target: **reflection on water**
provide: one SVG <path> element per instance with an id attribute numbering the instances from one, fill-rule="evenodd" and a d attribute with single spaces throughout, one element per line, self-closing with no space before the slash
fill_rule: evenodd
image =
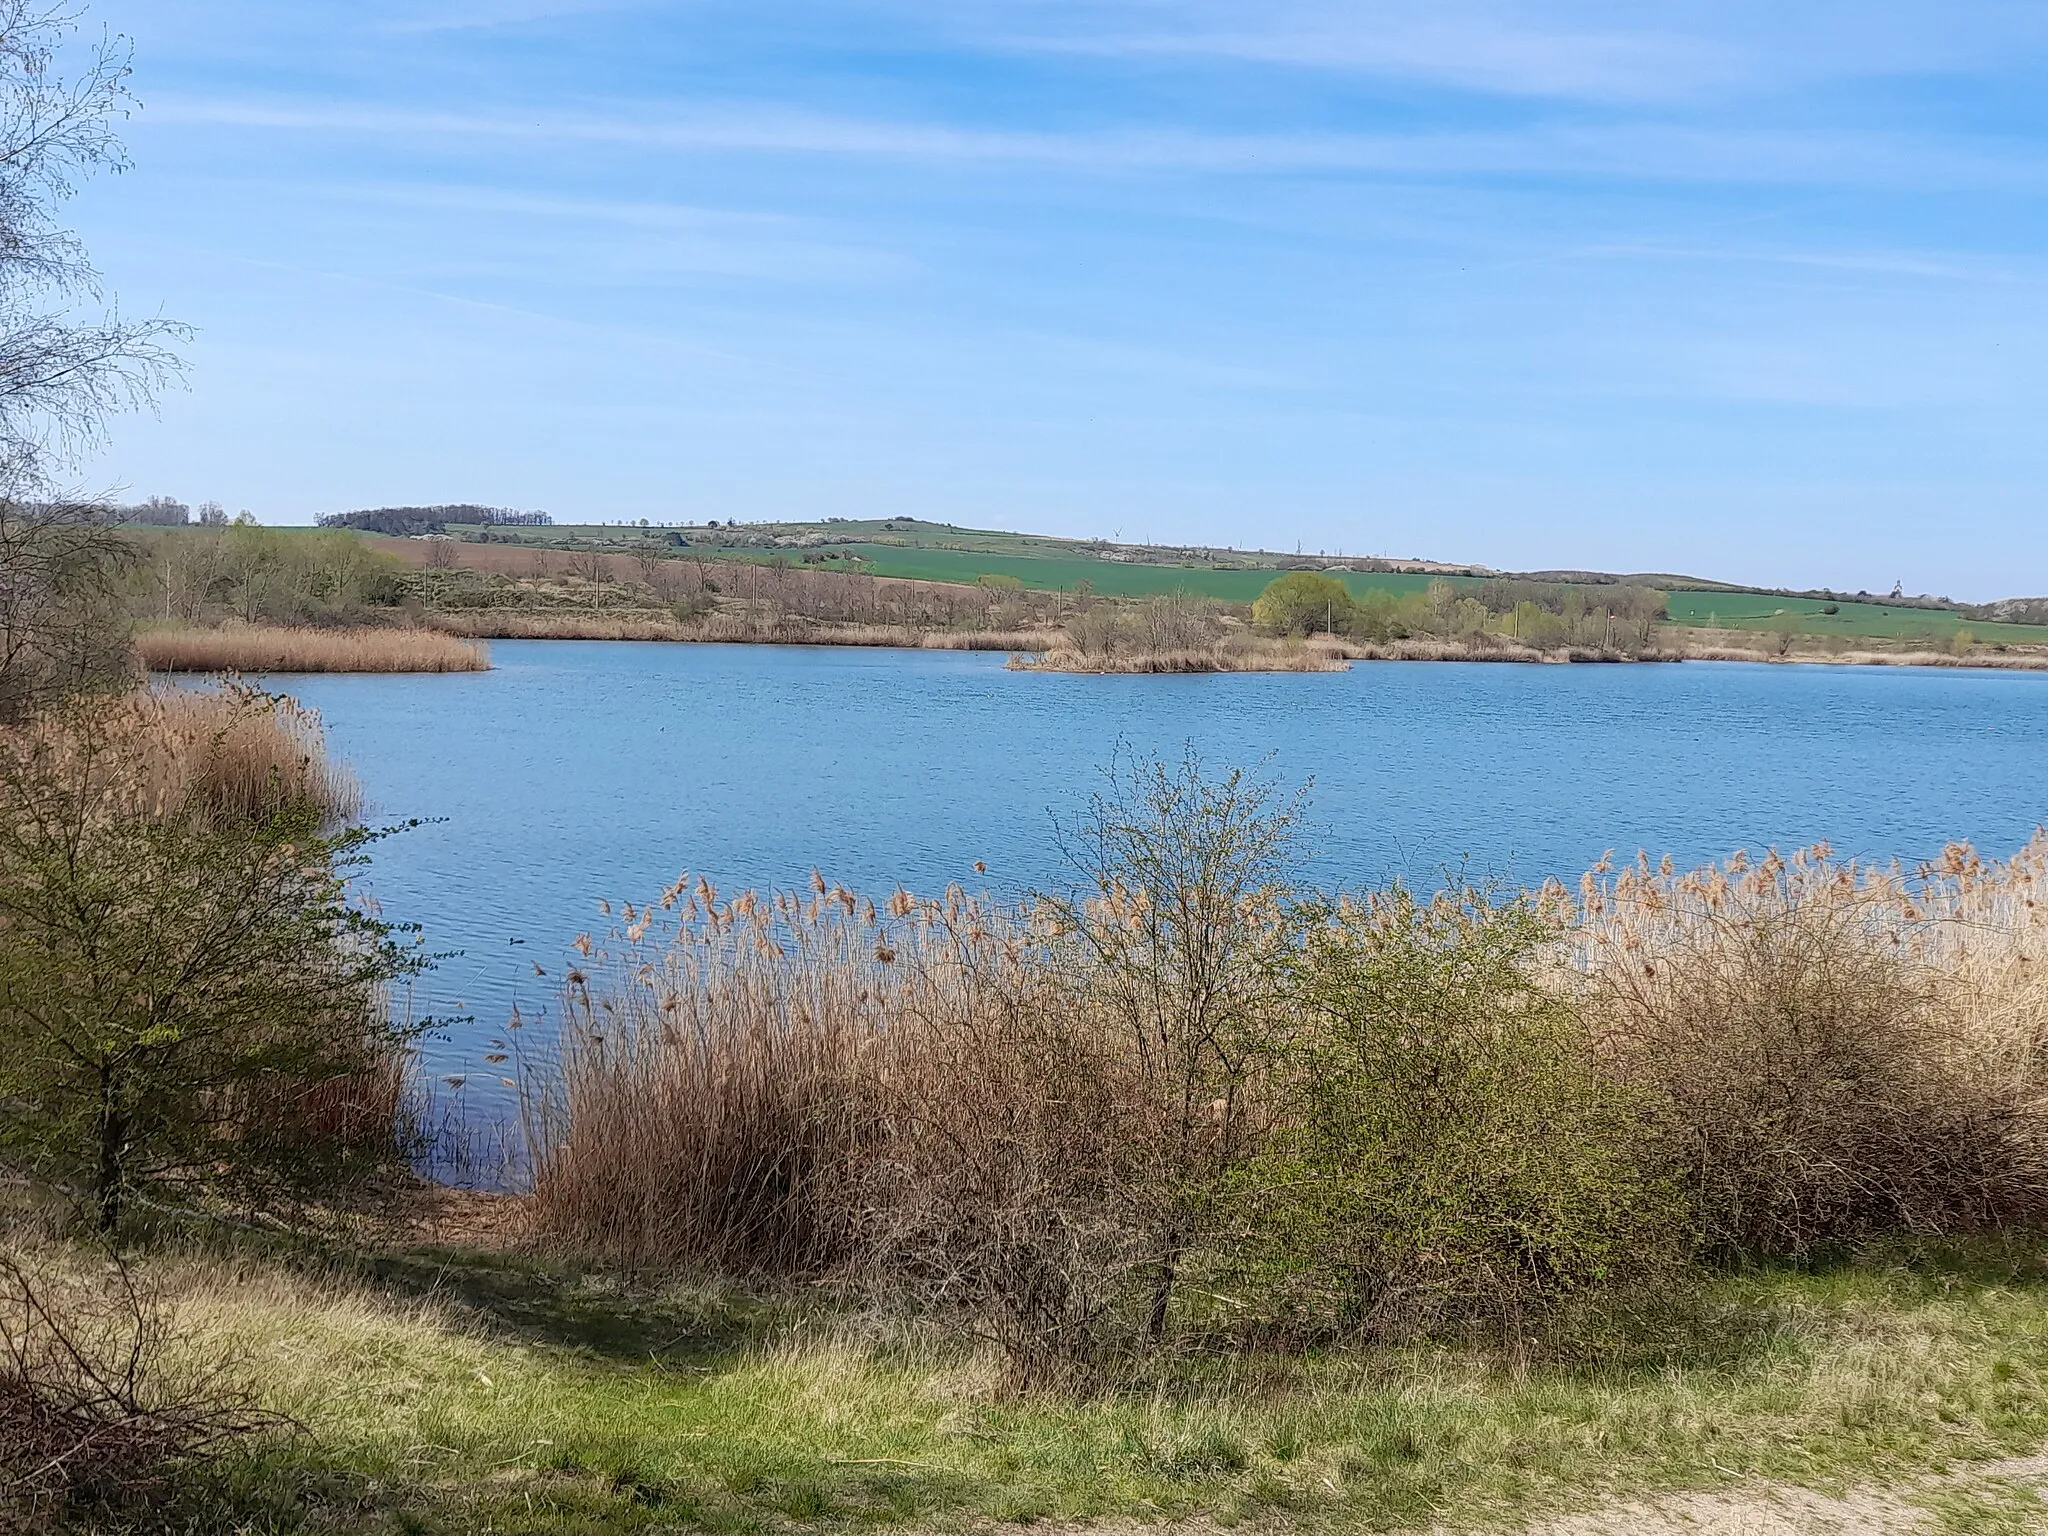
<path id="1" fill-rule="evenodd" d="M 1059 878 L 1049 821 L 1082 803 L 1120 739 L 1139 752 L 1176 754 L 1189 741 L 1215 765 L 1259 764 L 1289 783 L 1312 777 L 1317 877 L 1326 883 L 1427 882 L 1451 864 L 1522 880 L 1575 875 L 1607 850 L 1671 852 L 1684 862 L 1826 838 L 1842 852 L 1921 859 L 1955 836 L 2007 853 L 2048 816 L 2048 674 L 1747 665 L 1587 666 L 1364 664 L 1345 674 L 1103 678 L 1005 672 L 1000 656 L 953 652 L 498 641 L 491 673 L 437 676 L 296 677 L 272 682 L 323 712 L 333 750 L 355 767 L 378 816 L 433 822 L 378 845 L 369 883 L 390 919 L 422 923 L 431 949 L 460 951 L 421 984 L 416 1010 L 473 1015 L 476 1028 L 430 1047 L 435 1072 L 468 1072 L 515 1005 L 530 1017 L 551 1010 L 550 973 L 578 933 L 603 927 L 598 898 L 645 899 L 687 868 L 725 887 L 799 884 L 816 867 L 856 888 L 935 890 L 951 880 L 1015 891 Z"/>

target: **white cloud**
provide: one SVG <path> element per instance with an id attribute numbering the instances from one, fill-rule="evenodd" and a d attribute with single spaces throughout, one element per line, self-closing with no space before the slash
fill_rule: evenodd
<path id="1" fill-rule="evenodd" d="M 1248 174 L 1370 174 L 1425 177 L 1548 176 L 1758 185 L 2042 189 L 2048 169 L 2037 156 L 1992 140 L 1934 142 L 1880 132 L 1729 128 L 1646 122 L 1538 126 L 1519 130 L 1473 131 L 1240 133 L 1169 129 L 1070 131 L 986 128 L 832 116 L 774 108 L 739 108 L 680 116 L 462 113 L 376 105 L 268 103 L 196 97 L 159 100 L 152 115 L 160 122 L 178 125 L 337 134 L 607 144 L 649 151 L 716 152 L 948 162 L 1002 162 L 1072 171 Z"/>
<path id="2" fill-rule="evenodd" d="M 1203 59 L 1370 74 L 1497 94 L 1625 102 L 1792 88 L 1818 80 L 2005 67 L 2048 44 L 2048 12 L 2013 0 L 1955 0 L 1939 7 L 1906 0 L 1800 0 L 1668 0 L 1654 7 L 1617 0 L 1120 0 L 972 0 L 945 13 L 966 35 L 992 47 L 1114 56 Z"/>

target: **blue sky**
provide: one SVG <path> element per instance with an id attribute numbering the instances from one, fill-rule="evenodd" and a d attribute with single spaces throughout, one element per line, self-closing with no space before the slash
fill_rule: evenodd
<path id="1" fill-rule="evenodd" d="M 1988 597 L 2048 590 L 2048 4 L 1949 3 L 1206 0 L 806 0 L 637 4 L 586 0 L 97 0 L 90 17 L 134 37 L 142 110 L 127 131 L 134 171 L 93 184 L 72 208 L 123 307 L 193 322 L 190 382 L 81 472 L 93 483 L 223 502 L 279 523 L 346 506 L 459 499 L 544 508 L 565 519 L 909 515 L 1038 531 L 1448 558 L 1521 568 L 1574 565 Z"/>

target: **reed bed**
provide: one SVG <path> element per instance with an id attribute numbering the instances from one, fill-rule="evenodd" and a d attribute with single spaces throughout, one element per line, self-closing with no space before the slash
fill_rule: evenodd
<path id="1" fill-rule="evenodd" d="M 684 882 L 620 919 L 569 976 L 563 1058 L 527 1074 L 536 1230 L 553 1241 L 629 1263 L 842 1283 L 900 1304 L 964 1315 L 1035 1373 L 1160 1336 L 1147 1275 L 1199 1274 L 1199 1294 L 1235 1297 L 1207 1329 L 1383 1331 L 1476 1322 L 1520 1331 L 1587 1288 L 1671 1292 L 1685 1263 L 1811 1255 L 1877 1237 L 2029 1226 L 2048 1218 L 2048 834 L 2002 864 L 1957 846 L 1926 870 L 1865 867 L 1816 849 L 1681 872 L 1642 861 L 1503 902 L 1467 888 L 1418 903 L 1399 890 L 1337 900 L 1275 890 L 1217 905 L 1183 890 L 1107 887 L 1082 909 L 1006 908 L 961 893 L 873 902 L 818 878 L 810 892 L 733 896 Z M 1235 1066 L 1219 1080 L 1181 1068 L 1167 1024 L 1202 982 L 1187 953 L 1132 973 L 1121 940 L 1174 911 L 1205 911 L 1265 956 L 1237 981 Z M 1339 1147 L 1329 1205 L 1296 1206 L 1308 1146 L 1350 1115 L 1370 1144 Z M 1351 1172 L 1385 1163 L 1429 1171 L 1434 1207 L 1404 1215 L 1409 1181 L 1369 1189 Z M 1349 1301 L 1359 1273 L 1384 1275 Z"/>
<path id="2" fill-rule="evenodd" d="M 97 797 L 100 816 L 160 819 L 195 811 L 206 817 L 260 818 L 293 804 L 313 804 L 331 824 L 347 820 L 361 808 L 361 787 L 347 768 L 328 759 L 318 715 L 291 700 L 237 686 L 203 692 L 172 688 L 144 689 L 123 697 L 86 701 L 7 732 L 1 744 L 12 759 Z"/>
<path id="3" fill-rule="evenodd" d="M 1832 651 L 1796 647 L 1780 656 L 1762 646 L 1745 646 L 1687 641 L 1682 654 L 1686 660 L 1865 666 L 1882 666 L 2040 671 L 2048 670 L 2048 651 L 1975 649 L 1965 653 L 1868 649 Z"/>
<path id="4" fill-rule="evenodd" d="M 1228 631 L 1209 645 L 1159 651 L 1143 649 L 1090 653 L 1064 643 L 1013 658 L 1011 669 L 1096 674 L 1180 674 L 1250 672 L 1342 672 L 1356 661 L 1562 663 L 1677 661 L 1677 653 L 1599 650 L 1577 647 L 1551 651 L 1539 650 L 1490 635 L 1477 638 L 1365 641 L 1333 636 L 1314 636 L 1305 640 L 1269 639 Z"/>
<path id="5" fill-rule="evenodd" d="M 1991 865 L 1961 844 L 1920 870 L 1836 860 L 1825 846 L 1681 872 L 1646 861 L 1585 876 L 1569 931 L 1567 969 L 1617 1074 L 1646 1086 L 1667 1109 L 1674 1156 L 1688 1171 L 1708 1242 L 1730 1252 L 1798 1254 L 1887 1231 L 1942 1232 L 2041 1220 L 2048 1211 L 2048 833 L 2007 862 Z"/>
<path id="6" fill-rule="evenodd" d="M 1355 648 L 1346 642 L 1320 637 L 1306 641 L 1255 637 L 1240 631 L 1223 631 L 1207 642 L 1156 647 L 1140 644 L 1088 649 L 1060 637 L 1034 654 L 1022 649 L 1009 662 L 1010 669 L 1106 675 L 1185 674 L 1252 672 L 1331 672 L 1348 670 Z"/>
<path id="7" fill-rule="evenodd" d="M 928 632 L 918 642 L 921 648 L 934 649 L 1003 652 L 1026 654 L 1048 650 L 1058 642 L 1057 632 L 1044 630 L 990 630 L 992 631 Z"/>
<path id="8" fill-rule="evenodd" d="M 361 627 L 338 629 L 234 624 L 211 628 L 145 630 L 136 640 L 138 658 L 148 671 L 174 673 L 443 673 L 487 670 L 490 660 L 485 646 L 430 629 Z"/>

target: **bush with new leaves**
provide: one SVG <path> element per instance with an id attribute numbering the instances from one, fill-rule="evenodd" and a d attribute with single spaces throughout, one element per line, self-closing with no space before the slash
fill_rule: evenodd
<path id="1" fill-rule="evenodd" d="M 1479 1322 L 1508 1337 L 1584 1293 L 1683 1268 L 1691 1248 L 1681 1199 L 1645 1140 L 1648 1098 L 1607 1078 L 1579 1013 L 1536 981 L 1537 959 L 1559 934 L 1556 909 L 1523 898 L 1500 903 L 1473 887 L 1453 888 L 1425 902 L 1400 886 L 1323 906 L 1283 972 L 1288 1035 L 1268 1082 L 1278 1107 L 1273 1133 L 1239 1180 L 1240 1241 L 1228 1261 L 1252 1315 L 1284 1329 L 1388 1338 Z"/>
<path id="2" fill-rule="evenodd" d="M 349 902 L 345 880 L 374 833 L 336 824 L 351 792 L 324 764 L 315 723 L 286 703 L 251 692 L 79 700 L 0 735 L 0 1158 L 41 1183 L 76 1193 L 108 1231 L 137 1196 L 273 1201 L 376 1172 L 394 1162 L 403 1034 L 387 1022 L 384 987 L 422 963 L 391 929 Z"/>

